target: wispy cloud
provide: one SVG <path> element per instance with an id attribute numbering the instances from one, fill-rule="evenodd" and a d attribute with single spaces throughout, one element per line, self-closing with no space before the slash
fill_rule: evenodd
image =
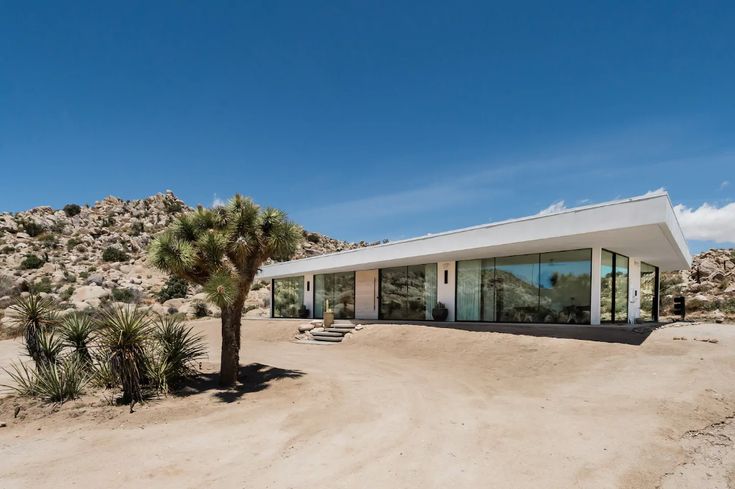
<path id="1" fill-rule="evenodd" d="M 659 188 L 654 190 L 650 190 L 643 194 L 644 197 L 662 194 L 662 193 L 666 193 L 666 189 L 663 187 L 659 187 Z"/>
<path id="2" fill-rule="evenodd" d="M 546 215 L 555 213 L 563 211 L 567 209 L 566 205 L 564 200 L 560 200 L 562 201 L 555 202 L 538 212 L 537 215 L 541 216 L 542 215 Z"/>
<path id="3" fill-rule="evenodd" d="M 730 182 L 727 180 L 725 180 L 721 182 L 719 188 L 721 190 L 723 190 L 730 185 Z"/>
<path id="4" fill-rule="evenodd" d="M 224 206 L 226 202 L 222 199 L 215 193 L 213 196 L 213 201 L 212 199 L 211 207 L 217 207 Z"/>

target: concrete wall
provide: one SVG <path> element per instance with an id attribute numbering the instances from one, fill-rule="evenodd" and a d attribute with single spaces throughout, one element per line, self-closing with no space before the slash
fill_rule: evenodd
<path id="1" fill-rule="evenodd" d="M 314 274 L 304 274 L 304 304 L 309 310 L 309 318 L 313 318 L 314 310 L 313 300 L 314 296 L 313 294 L 314 282 Z"/>
<path id="2" fill-rule="evenodd" d="M 363 270 L 355 272 L 355 315 L 357 319 L 378 319 L 379 296 L 378 269 L 373 270 Z"/>
<path id="3" fill-rule="evenodd" d="M 636 257 L 629 257 L 629 282 L 628 313 L 628 323 L 634 323 L 636 319 L 640 317 L 640 278 L 641 260 Z"/>
<path id="4" fill-rule="evenodd" d="M 456 263 L 455 261 L 446 261 L 437 263 L 437 301 L 443 303 L 447 308 L 449 312 L 447 320 L 450 321 L 454 321 L 455 317 L 455 295 L 456 289 L 455 285 Z M 445 271 L 447 276 L 447 283 L 444 282 Z"/>

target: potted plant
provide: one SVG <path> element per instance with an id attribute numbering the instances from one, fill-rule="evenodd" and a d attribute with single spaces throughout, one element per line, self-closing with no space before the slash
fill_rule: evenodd
<path id="1" fill-rule="evenodd" d="M 302 304 L 298 311 L 298 315 L 300 319 L 305 319 L 309 317 L 309 309 L 303 304 Z"/>
<path id="2" fill-rule="evenodd" d="M 449 312 L 445 305 L 441 302 L 437 302 L 432 311 L 432 316 L 435 321 L 446 321 Z"/>

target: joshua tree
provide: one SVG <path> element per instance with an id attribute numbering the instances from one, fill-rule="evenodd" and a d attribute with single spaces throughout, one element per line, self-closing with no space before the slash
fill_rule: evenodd
<path id="1" fill-rule="evenodd" d="M 222 349 L 221 353 L 220 386 L 231 386 L 235 384 L 238 374 L 241 325 L 241 317 L 245 300 L 260 266 L 268 259 L 281 260 L 290 259 L 304 235 L 301 228 L 288 220 L 284 212 L 270 208 L 262 209 L 251 200 L 237 194 L 226 205 L 207 209 L 200 206 L 196 211 L 179 216 L 171 226 L 154 240 L 149 250 L 151 262 L 158 268 L 195 284 L 202 285 L 210 300 L 221 308 Z"/>

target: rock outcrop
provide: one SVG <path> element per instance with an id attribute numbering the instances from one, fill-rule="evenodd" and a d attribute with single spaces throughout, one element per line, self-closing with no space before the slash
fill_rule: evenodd
<path id="1" fill-rule="evenodd" d="M 158 303 L 158 295 L 169 277 L 147 264 L 147 248 L 154 236 L 167 226 L 181 213 L 192 209 L 171 192 L 167 191 L 144 199 L 130 200 L 109 196 L 91 206 L 70 205 L 59 211 L 45 205 L 14 214 L 0 213 L 0 321 L 4 311 L 11 303 L 14 295 L 32 290 L 55 297 L 66 309 L 82 310 L 112 302 L 140 303 L 162 313 L 181 312 L 191 315 L 217 315 L 218 311 L 196 287 L 189 287 L 185 297 Z M 295 257 L 299 258 L 340 251 L 368 245 L 337 240 L 312 232 L 305 232 L 303 242 Z M 270 298 L 269 284 L 262 283 L 255 286 L 246 303 L 250 315 L 268 313 Z"/>

